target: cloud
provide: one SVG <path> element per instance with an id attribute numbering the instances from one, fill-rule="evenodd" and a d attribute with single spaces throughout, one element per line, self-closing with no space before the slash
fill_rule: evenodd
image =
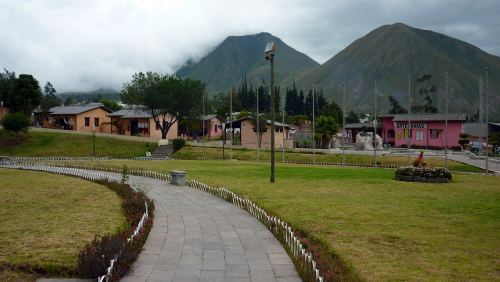
<path id="1" fill-rule="evenodd" d="M 33 73 L 43 85 L 47 81 L 51 81 L 59 92 L 71 90 L 90 90 L 100 87 L 120 89 L 123 83 L 129 80 L 134 72 L 142 71 L 173 72 L 189 59 L 200 59 L 229 35 L 241 35 L 268 31 L 281 38 L 290 45 L 320 62 L 325 61 L 356 39 L 380 25 L 401 22 L 420 28 L 430 29 L 450 35 L 469 42 L 493 54 L 500 55 L 500 22 L 495 13 L 500 5 L 494 1 L 485 0 L 474 3 L 467 1 L 408 1 L 385 0 L 376 2 L 365 0 L 272 1 L 188 0 L 113 0 L 63 1 L 35 0 L 18 1 L 0 0 L 0 66 L 19 73 Z"/>

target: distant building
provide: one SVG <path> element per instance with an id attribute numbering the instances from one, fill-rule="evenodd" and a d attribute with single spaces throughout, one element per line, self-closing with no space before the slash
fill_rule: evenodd
<path id="1" fill-rule="evenodd" d="M 42 123 L 42 127 L 47 128 L 80 131 L 92 131 L 108 133 L 110 132 L 110 119 L 107 115 L 113 111 L 105 107 L 100 103 L 92 103 L 87 105 L 75 106 L 60 106 L 51 108 L 47 113 L 43 113 L 40 117 Z"/>
<path id="2" fill-rule="evenodd" d="M 110 133 L 115 134 L 135 136 L 146 137 L 154 139 L 161 139 L 162 137 L 160 128 L 157 127 L 152 115 L 141 109 L 124 109 L 108 114 L 112 125 Z M 176 121 L 170 128 L 167 134 L 167 139 L 175 139 L 178 135 L 178 122 Z"/>
<path id="3" fill-rule="evenodd" d="M 408 131 L 408 114 L 385 115 L 381 116 L 382 121 L 381 136 L 385 143 L 389 143 L 396 147 L 403 147 L 407 145 L 407 137 L 409 131 L 410 139 L 410 145 L 423 148 L 444 148 L 447 140 L 448 147 L 461 147 L 458 142 L 460 133 L 463 133 L 463 126 L 467 116 L 463 113 L 449 113 L 446 119 L 445 114 L 435 113 L 437 114 L 414 114 L 410 115 L 410 130 Z M 448 119 L 447 139 L 445 134 L 445 120 Z"/>
<path id="4" fill-rule="evenodd" d="M 243 147 L 256 148 L 258 144 L 258 138 L 257 129 L 250 117 L 244 117 L 237 120 L 233 121 L 233 127 L 235 134 L 235 143 L 238 142 Z M 281 148 L 283 147 L 291 149 L 293 148 L 293 141 L 290 137 L 290 130 L 292 129 L 290 125 L 275 122 L 275 148 Z M 267 148 L 271 148 L 271 121 L 268 119 L 266 123 L 258 126 L 265 126 L 265 132 L 262 132 L 261 147 Z M 227 136 L 227 140 L 231 139 L 230 134 L 231 122 L 225 124 Z M 283 127 L 284 129 L 284 136 L 283 133 Z"/>
<path id="5" fill-rule="evenodd" d="M 3 102 L 1 106 L 0 104 L 0 121 L 3 120 L 3 119 L 5 116 L 9 111 L 9 109 L 8 108 L 3 106 Z"/>
<path id="6" fill-rule="evenodd" d="M 202 117 L 202 121 L 204 124 L 205 132 L 202 134 L 207 138 L 216 138 L 222 136 L 222 131 L 221 126 L 223 122 L 221 118 L 216 115 L 212 114 L 210 115 L 206 115 Z"/>

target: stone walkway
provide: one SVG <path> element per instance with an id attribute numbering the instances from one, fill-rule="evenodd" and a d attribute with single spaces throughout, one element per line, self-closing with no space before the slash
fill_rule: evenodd
<path id="1" fill-rule="evenodd" d="M 265 226 L 245 211 L 227 202 L 207 193 L 186 187 L 177 187 L 169 185 L 165 182 L 142 177 L 130 176 L 130 182 L 145 190 L 155 203 L 155 213 L 154 224 L 143 251 L 130 274 L 121 281 L 243 281 L 302 281 L 295 270 L 291 260 L 278 241 Z"/>

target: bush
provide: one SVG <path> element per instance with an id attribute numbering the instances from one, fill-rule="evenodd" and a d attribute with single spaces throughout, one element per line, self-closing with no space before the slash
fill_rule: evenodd
<path id="1" fill-rule="evenodd" d="M 26 132 L 31 123 L 30 119 L 27 116 L 20 112 L 15 112 L 17 113 L 7 113 L 4 118 L 2 122 L 3 127 L 8 131 L 13 132 L 17 135 L 22 132 Z"/>
<path id="2" fill-rule="evenodd" d="M 175 138 L 172 142 L 174 152 L 175 152 L 182 148 L 185 144 L 185 140 L 180 138 L 176 139 Z"/>
<path id="3" fill-rule="evenodd" d="M 146 240 L 152 225 L 154 205 L 152 201 L 148 199 L 143 192 L 135 192 L 129 185 L 100 179 L 97 183 L 104 185 L 115 192 L 123 200 L 122 207 L 126 216 L 127 228 L 116 234 L 109 234 L 101 237 L 97 237 L 91 242 L 81 249 L 78 255 L 78 270 L 81 276 L 85 278 L 96 278 L 105 274 L 111 260 L 120 254 L 119 259 L 115 265 L 113 270 L 114 276 L 112 280 L 114 281 L 128 272 L 132 265 L 139 255 Z M 131 236 L 142 217 L 145 210 L 144 201 L 147 201 L 149 216 L 142 230 L 131 242 L 127 242 L 127 238 Z"/>
<path id="4" fill-rule="evenodd" d="M 395 172 L 396 178 L 399 176 L 408 177 L 422 177 L 428 179 L 433 178 L 437 178 L 451 180 L 452 178 L 452 174 L 449 170 L 445 168 L 441 168 L 437 167 L 438 168 L 418 167 L 401 167 L 397 168 Z"/>

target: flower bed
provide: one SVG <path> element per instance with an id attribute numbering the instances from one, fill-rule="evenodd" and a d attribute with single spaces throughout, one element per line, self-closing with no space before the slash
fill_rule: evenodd
<path id="1" fill-rule="evenodd" d="M 438 168 L 416 167 L 403 167 L 395 169 L 395 179 L 399 181 L 415 182 L 434 183 L 449 183 L 452 179 L 452 173 L 448 169 L 444 168 Z"/>

